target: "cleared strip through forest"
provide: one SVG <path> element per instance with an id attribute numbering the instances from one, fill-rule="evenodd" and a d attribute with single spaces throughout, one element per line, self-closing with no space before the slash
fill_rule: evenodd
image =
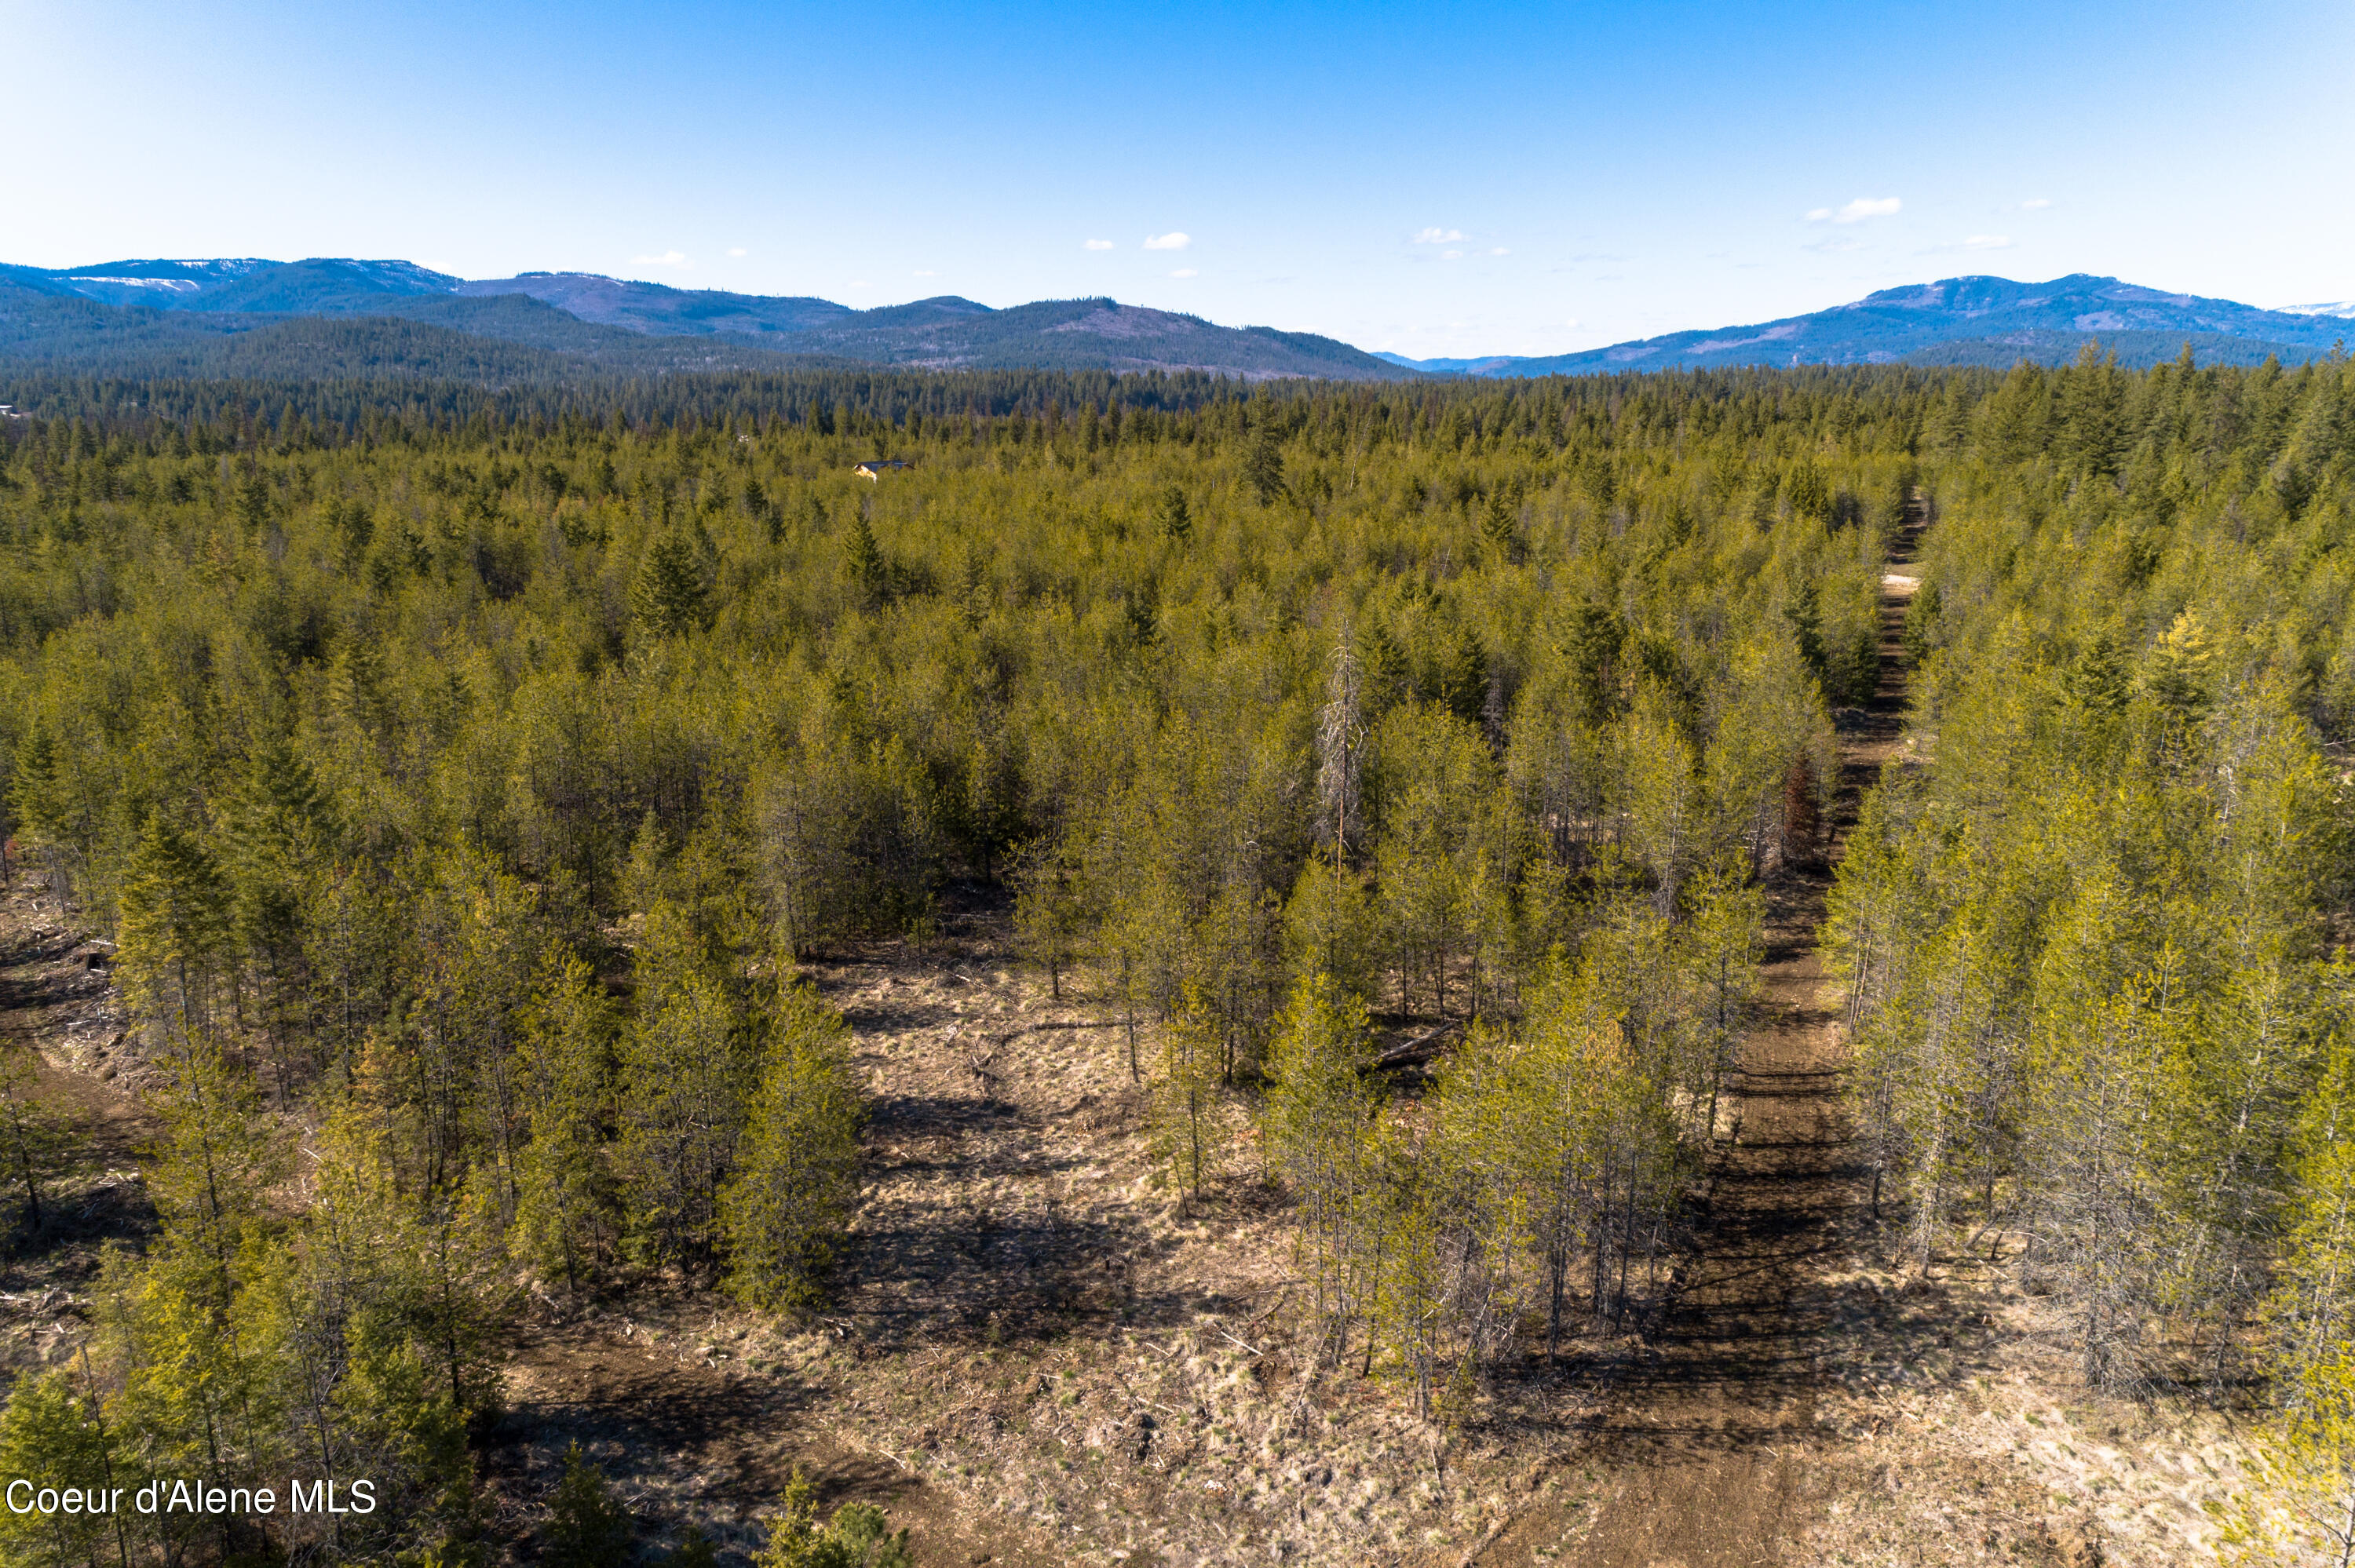
<path id="1" fill-rule="evenodd" d="M 1689 1568 L 1732 1568 L 1769 1561 L 1826 1493 L 1814 1401 L 1839 1347 L 1821 1281 L 1850 1250 L 1866 1192 L 1841 1103 L 1847 1045 L 1821 938 L 1834 869 L 1861 795 L 1899 747 L 1908 693 L 1902 626 L 1915 585 L 1910 571 L 1922 523 L 1918 510 L 1890 551 L 1881 602 L 1880 681 L 1869 707 L 1839 715 L 1841 778 L 1820 854 L 1771 889 L 1760 1025 L 1745 1033 L 1724 1090 L 1731 1103 L 1710 1154 L 1705 1213 L 1661 1311 L 1639 1342 L 1631 1340 L 1596 1430 L 1614 1475 L 1573 1559 L 1584 1568 L 1642 1568 L 1671 1561 Z M 1519 1563 L 1576 1531 L 1577 1520 L 1554 1504 L 1539 1508 L 1500 1534 L 1481 1563 Z"/>

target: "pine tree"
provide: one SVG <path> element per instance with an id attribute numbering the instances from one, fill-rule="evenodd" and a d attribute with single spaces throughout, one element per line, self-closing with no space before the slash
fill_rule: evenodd
<path id="1" fill-rule="evenodd" d="M 852 518 L 845 539 L 843 554 L 845 570 L 854 586 L 868 601 L 879 601 L 891 597 L 894 574 L 891 563 L 883 553 L 863 509 Z"/>
<path id="2" fill-rule="evenodd" d="M 218 1272 L 220 1298 L 227 1303 L 230 1264 L 263 1215 L 266 1195 L 285 1171 L 288 1153 L 281 1134 L 262 1108 L 261 1094 L 250 1074 L 210 1042 L 185 1042 L 166 1060 L 167 1086 L 155 1104 L 165 1128 L 163 1146 L 147 1187 L 176 1242 L 211 1260 Z"/>
<path id="3" fill-rule="evenodd" d="M 522 1253 L 544 1268 L 560 1267 L 569 1285 L 576 1290 L 605 1261 L 615 1234 L 621 1200 L 606 1160 L 605 1125 L 613 1104 L 613 1021 L 602 990 L 587 962 L 565 953 L 544 968 L 523 1034 L 520 1065 L 525 1113 L 531 1131 L 518 1171 L 517 1239 Z"/>
<path id="4" fill-rule="evenodd" d="M 0 1058 L 0 1165 L 24 1195 L 24 1228 L 37 1234 L 45 1227 L 46 1216 L 42 1194 L 44 1185 L 56 1176 L 66 1145 L 56 1114 L 39 1101 L 36 1093 L 36 1055 L 30 1048 L 11 1047 Z"/>
<path id="5" fill-rule="evenodd" d="M 1219 1092 L 1224 1062 L 1224 1046 L 1218 1025 L 1195 985 L 1188 981 L 1179 1010 L 1163 1027 L 1160 1070 L 1151 1091 L 1156 1148 L 1165 1167 L 1189 1202 L 1199 1202 L 1206 1185 L 1220 1173 L 1222 1120 Z"/>
<path id="6" fill-rule="evenodd" d="M 655 1255 L 692 1268 L 709 1265 L 719 1243 L 719 1193 L 736 1159 L 754 1075 L 730 988 L 684 912 L 666 900 L 649 907 L 637 964 L 638 1017 L 623 1033 L 619 1065 L 621 1132 L 619 1152 L 631 1221 Z"/>
<path id="7" fill-rule="evenodd" d="M 766 1545 L 752 1558 L 756 1568 L 915 1568 L 907 1529 L 891 1531 L 885 1511 L 871 1505 L 854 1502 L 843 1504 L 823 1526 L 818 1522 L 815 1486 L 797 1466 L 789 1478 L 778 1512 L 772 1517 Z"/>
<path id="8" fill-rule="evenodd" d="M 1376 911 L 1363 873 L 1336 867 L 1329 854 L 1315 853 L 1304 864 L 1284 908 L 1283 936 L 1286 971 L 1294 987 L 1320 975 L 1329 980 L 1343 994 L 1363 1001 L 1371 1001 L 1380 985 L 1380 936 Z"/>
<path id="9" fill-rule="evenodd" d="M 274 1059 L 274 1085 L 282 1101 L 297 1077 L 310 999 L 303 948 L 305 908 L 334 835 L 329 806 L 309 763 L 288 737 L 272 737 L 255 747 L 245 779 L 229 810 L 227 867 L 235 938 L 257 981 L 262 1022 Z"/>
<path id="10" fill-rule="evenodd" d="M 119 927 L 123 984 L 133 1009 L 175 1049 L 190 1049 L 214 1030 L 216 1006 L 228 969 L 231 914 L 230 892 L 214 860 L 198 841 L 158 813 L 151 814 L 125 870 Z"/>
<path id="11" fill-rule="evenodd" d="M 631 590 L 631 609 L 641 626 L 650 637 L 677 637 L 702 629 L 709 620 L 706 587 L 694 547 L 676 530 L 665 530 L 647 549 Z"/>
<path id="12" fill-rule="evenodd" d="M 1497 565 L 1512 565 L 1518 559 L 1520 549 L 1518 507 L 1517 499 L 1500 489 L 1490 494 L 1482 516 L 1481 526 L 1483 542 Z"/>
<path id="13" fill-rule="evenodd" d="M 0 1420 L 0 1467 L 9 1481 L 24 1480 L 37 1495 L 41 1489 L 90 1489 L 107 1493 L 116 1482 L 113 1460 L 95 1401 L 78 1395 L 69 1374 L 50 1372 L 24 1374 L 13 1389 Z M 0 1551 L 10 1563 L 28 1568 L 84 1568 L 129 1551 L 123 1519 L 133 1507 L 127 1494 L 121 1509 L 39 1512 L 29 1506 L 20 1510 L 0 1510 Z"/>
<path id="14" fill-rule="evenodd" d="M 1293 1189 L 1299 1205 L 1302 1249 L 1312 1259 L 1316 1319 L 1327 1351 L 1337 1356 L 1348 1340 L 1355 1224 L 1371 1171 L 1376 1098 L 1369 1086 L 1369 1020 L 1363 1004 L 1320 971 L 1302 979 L 1276 1026 L 1259 1125 L 1266 1156 Z"/>
<path id="15" fill-rule="evenodd" d="M 1264 417 L 1259 422 L 1243 464 L 1242 477 L 1263 506 L 1271 504 L 1286 492 L 1284 466 L 1280 441 L 1272 418 Z"/>
<path id="16" fill-rule="evenodd" d="M 2355 1563 L 2355 1355 L 2343 1341 L 2326 1358 L 2307 1367 L 2298 1402 L 2260 1435 L 2253 1476 L 2232 1502 L 2221 1507 L 2223 1544 L 2243 1549 L 2243 1561 L 2313 1562 L 2345 1568 Z"/>
<path id="17" fill-rule="evenodd" d="M 1048 969 L 1051 1000 L 1061 1001 L 1061 979 L 1082 927 L 1084 913 L 1077 876 L 1058 845 L 1041 842 L 1022 857 L 1012 879 L 1016 886 L 1015 929 L 1024 948 Z"/>
<path id="18" fill-rule="evenodd" d="M 729 1246 L 728 1287 L 747 1304 L 772 1310 L 804 1311 L 815 1304 L 844 1234 L 856 1193 L 859 1133 L 867 1113 L 848 1057 L 848 1032 L 839 1016 L 805 983 L 781 985 L 767 1027 L 762 1077 L 751 1101 L 741 1158 L 720 1197 L 721 1225 Z"/>
<path id="19" fill-rule="evenodd" d="M 1159 518 L 1162 534 L 1170 540 L 1182 544 L 1189 537 L 1193 524 L 1184 487 L 1172 483 L 1162 492 L 1159 508 Z"/>
<path id="20" fill-rule="evenodd" d="M 562 1476 L 549 1500 L 548 1520 L 542 1528 L 540 1560 L 553 1568 L 626 1568 L 634 1554 L 636 1525 L 624 1505 L 612 1496 L 604 1478 L 575 1441 L 564 1455 Z"/>

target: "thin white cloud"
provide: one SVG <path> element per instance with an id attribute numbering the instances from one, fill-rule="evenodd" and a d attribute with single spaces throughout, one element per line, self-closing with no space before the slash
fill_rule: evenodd
<path id="1" fill-rule="evenodd" d="M 1834 237 L 1809 243 L 1803 248 L 1812 251 L 1824 252 L 1841 252 L 1857 250 L 1862 248 L 1863 241 L 1850 237 Z"/>
<path id="2" fill-rule="evenodd" d="M 2036 197 L 2022 201 L 2019 205 L 2022 210 L 2040 210 L 2051 207 L 2054 204 L 2051 198 L 2043 197 Z"/>
<path id="3" fill-rule="evenodd" d="M 1419 231 L 1413 238 L 1413 244 L 1445 244 L 1462 242 L 1465 237 L 1459 229 L 1428 227 Z"/>
<path id="4" fill-rule="evenodd" d="M 1569 318 L 1564 321 L 1562 324 L 1565 328 L 1577 328 L 1580 324 L 1579 318 Z"/>
<path id="5" fill-rule="evenodd" d="M 1115 249 L 1114 242 L 1108 239 L 1090 238 L 1083 242 L 1083 249 L 1092 251 L 1108 251 Z"/>
<path id="6" fill-rule="evenodd" d="M 1150 250 L 1181 250 L 1187 249 L 1191 243 L 1190 236 L 1182 231 L 1172 231 L 1163 235 L 1147 237 L 1144 242 L 1144 249 Z"/>
<path id="7" fill-rule="evenodd" d="M 1971 250 L 1987 250 L 2007 249 L 2013 243 L 2009 237 L 1997 235 L 1975 235 L 1966 238 L 1959 243 L 1961 249 Z"/>
<path id="8" fill-rule="evenodd" d="M 1850 224 L 1873 217 L 1895 215 L 1902 207 L 1902 199 L 1893 196 L 1883 198 L 1857 198 L 1838 208 L 1820 207 L 1806 213 L 1806 221 Z"/>
<path id="9" fill-rule="evenodd" d="M 671 268 L 684 268 L 690 265 L 689 259 L 682 252 L 673 249 L 659 255 L 643 255 L 634 258 L 634 264 L 643 266 L 656 266 Z"/>
<path id="10" fill-rule="evenodd" d="M 1190 268 L 1181 268 L 1171 271 L 1169 276 L 1176 279 L 1190 279 L 1199 276 L 1198 270 Z"/>
<path id="11" fill-rule="evenodd" d="M 1487 253 L 1492 256 L 1503 256 L 1510 254 L 1509 249 L 1502 246 L 1493 248 Z"/>
<path id="12" fill-rule="evenodd" d="M 1465 253 L 1460 249 L 1451 249 L 1441 252 L 1441 260 L 1453 260 L 1462 259 Z"/>
<path id="13" fill-rule="evenodd" d="M 917 270 L 911 275 L 920 278 L 933 278 L 939 275 L 935 270 Z"/>
<path id="14" fill-rule="evenodd" d="M 728 257 L 740 259 L 748 256 L 748 251 L 744 247 L 730 248 L 727 252 Z"/>

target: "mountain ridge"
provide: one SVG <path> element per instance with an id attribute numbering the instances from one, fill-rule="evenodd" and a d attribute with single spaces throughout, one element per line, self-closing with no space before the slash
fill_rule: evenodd
<path id="1" fill-rule="evenodd" d="M 1859 300 L 1768 322 L 1685 331 L 1554 356 L 1493 355 L 1424 359 L 1364 351 L 1322 334 L 1219 325 L 1198 316 L 1092 297 L 994 308 L 954 294 L 862 310 L 816 297 L 754 295 L 552 270 L 472 281 L 400 259 L 126 259 L 59 270 L 0 264 L 0 361 L 133 373 L 217 374 L 262 362 L 290 366 L 285 374 L 431 374 L 445 364 L 466 376 L 559 377 L 593 371 L 773 370 L 855 363 L 916 369 L 1191 370 L 1238 376 L 1388 380 L 1416 376 L 1489 378 L 1762 366 L 1902 364 L 2007 366 L 2023 357 L 2051 364 L 2073 358 L 2088 343 L 2134 366 L 2172 357 L 2188 345 L 2205 363 L 2318 358 L 2345 336 L 2352 302 L 2271 310 L 2079 273 L 2035 283 L 1975 274 L 1878 291 Z M 380 323 L 330 332 L 287 329 L 302 321 Z"/>
<path id="2" fill-rule="evenodd" d="M 2124 282 L 2115 278 L 2077 273 L 2037 283 L 1973 274 L 1879 291 L 1859 300 L 1774 321 L 1678 332 L 1561 355 L 1430 361 L 1384 355 L 1401 367 L 1498 377 L 1639 370 L 1840 364 L 2009 365 L 2024 356 L 2048 363 L 2073 357 L 2089 341 L 2130 365 L 2171 357 L 2189 341 L 2202 359 L 2257 364 L 2269 355 L 2287 360 L 2318 357 L 2347 333 L 2346 322 L 2328 313 L 2298 314 Z"/>
<path id="3" fill-rule="evenodd" d="M 1388 381 L 1411 374 L 1333 338 L 1263 327 L 1223 327 L 1197 316 L 1094 298 L 1040 302 L 997 309 L 951 294 L 863 311 L 821 299 L 687 290 L 582 272 L 534 271 L 499 280 L 465 280 L 402 260 L 314 258 L 289 263 L 251 259 L 123 260 L 60 270 L 0 265 L 0 288 L 50 303 L 0 305 L 0 356 L 45 362 L 103 363 L 103 324 L 61 307 L 67 299 L 133 313 L 116 323 L 121 337 L 140 346 L 128 367 L 186 369 L 231 354 L 224 339 L 291 319 L 386 319 L 425 323 L 496 342 L 578 357 L 599 367 L 774 369 L 850 361 L 918 368 L 1205 371 L 1254 380 L 1285 376 Z M 405 352 L 428 340 L 386 328 L 385 343 Z M 504 361 L 497 350 L 468 348 L 459 356 L 471 364 Z M 359 349 L 349 334 L 310 338 Z"/>

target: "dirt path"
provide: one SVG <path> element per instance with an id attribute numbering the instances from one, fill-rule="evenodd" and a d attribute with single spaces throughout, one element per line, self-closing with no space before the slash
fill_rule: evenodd
<path id="1" fill-rule="evenodd" d="M 1840 1467 L 1828 1461 L 1835 1440 L 1818 1431 L 1817 1403 L 1840 1349 L 1825 1280 L 1853 1249 L 1865 1191 L 1849 1148 L 1840 1093 L 1846 1057 L 1836 986 L 1818 942 L 1833 872 L 1861 793 L 1898 747 L 1907 694 L 1902 637 L 1917 525 L 1893 547 L 1883 588 L 1880 683 L 1870 705 L 1839 715 L 1841 777 L 1824 861 L 1771 889 L 1762 1024 L 1744 1038 L 1727 1087 L 1734 1101 L 1732 1136 L 1710 1152 L 1706 1214 L 1682 1283 L 1657 1321 L 1644 1356 L 1625 1371 L 1598 1425 L 1594 1490 L 1572 1488 L 1518 1520 L 1477 1560 L 1485 1565 L 1536 1562 L 1569 1543 L 1559 1560 L 1593 1568 L 1747 1568 L 1774 1562 L 1827 1501 Z"/>
<path id="2" fill-rule="evenodd" d="M 86 1330 L 89 1289 L 111 1245 L 143 1246 L 157 1223 L 139 1167 L 157 1126 L 122 1076 L 117 1051 L 123 1028 L 119 1002 L 103 972 L 88 969 L 75 956 L 81 947 L 80 924 L 59 914 L 24 876 L 0 891 L 0 1066 L 24 1074 L 21 1086 L 65 1145 L 46 1165 L 39 1187 L 43 1223 L 31 1225 L 13 1170 L 0 1201 L 0 1388 L 9 1376 L 66 1361 Z"/>

